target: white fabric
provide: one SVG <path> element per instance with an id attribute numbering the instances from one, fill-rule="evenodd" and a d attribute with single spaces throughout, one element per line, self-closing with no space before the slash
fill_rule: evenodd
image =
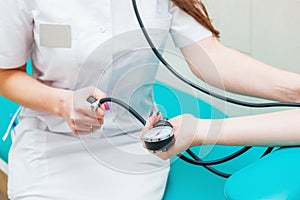
<path id="1" fill-rule="evenodd" d="M 27 118 L 22 120 L 15 130 L 18 132 L 9 155 L 9 181 L 8 186 L 10 199 L 15 200 L 76 200 L 87 199 L 91 200 L 102 199 L 111 199 L 115 200 L 124 199 L 147 199 L 151 200 L 156 199 L 161 199 L 166 184 L 169 167 L 168 161 L 163 161 L 153 155 L 146 152 L 142 147 L 139 139 L 131 134 L 108 138 L 100 138 L 92 135 L 79 138 L 61 134 L 57 134 L 47 131 L 47 125 L 35 118 Z"/>
<path id="2" fill-rule="evenodd" d="M 132 7 L 131 0 L 63 0 L 10 0 L 0 2 L 0 68 L 15 68 L 25 64 L 31 55 L 33 66 L 33 77 L 45 84 L 54 87 L 74 90 L 93 85 L 106 92 L 108 96 L 116 97 L 128 103 L 146 118 L 151 110 L 156 109 L 153 100 L 152 87 L 158 63 L 144 37 L 139 27 Z M 147 155 L 151 157 L 142 147 L 138 138 L 128 138 L 124 133 L 137 133 L 142 126 L 123 109 L 111 104 L 111 110 L 106 112 L 104 127 L 92 137 L 86 140 L 87 150 L 93 152 L 89 155 L 84 150 L 82 140 L 73 137 L 69 128 L 63 118 L 25 108 L 22 112 L 19 127 L 10 155 L 10 185 L 9 190 L 12 199 L 68 199 L 111 199 L 109 195 L 115 199 L 142 199 L 141 194 L 147 194 L 144 198 L 156 199 L 161 197 L 167 177 L 168 167 L 161 169 L 161 161 L 153 158 L 149 160 L 160 171 L 136 176 L 113 170 L 104 166 L 98 166 L 95 160 L 100 157 L 116 158 L 105 162 L 121 161 L 113 164 L 120 167 L 130 162 L 135 167 L 129 166 L 131 171 L 138 171 L 147 167 L 150 163 L 143 163 L 135 157 L 126 161 L 122 159 L 122 153 L 128 150 L 114 151 L 120 147 L 129 148 L 132 155 L 141 154 L 148 159 Z M 150 35 L 156 46 L 162 51 L 170 32 L 177 47 L 182 47 L 212 35 L 211 33 L 168 0 L 137 0 L 140 13 Z M 105 149 L 102 144 L 110 140 L 110 137 L 117 145 L 110 145 Z M 72 188 L 64 189 L 64 185 L 74 185 L 74 189 L 70 192 Z M 38 128 L 31 127 L 38 123 Z M 149 181 L 151 189 L 147 187 Z M 31 170 L 32 174 L 26 171 Z M 109 181 L 109 177 L 114 177 Z"/>

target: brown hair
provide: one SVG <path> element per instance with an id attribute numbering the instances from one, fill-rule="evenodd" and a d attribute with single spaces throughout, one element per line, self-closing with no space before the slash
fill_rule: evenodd
<path id="1" fill-rule="evenodd" d="M 218 30 L 216 30 L 212 24 L 207 11 L 204 5 L 201 1 L 197 0 L 173 0 L 171 1 L 181 9 L 191 16 L 196 20 L 202 25 L 206 28 L 212 32 L 215 37 L 219 37 L 220 33 Z"/>

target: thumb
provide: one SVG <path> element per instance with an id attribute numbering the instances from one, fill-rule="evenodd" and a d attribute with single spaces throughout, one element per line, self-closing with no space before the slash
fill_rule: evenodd
<path id="1" fill-rule="evenodd" d="M 99 100 L 100 99 L 106 98 L 106 93 L 105 93 L 102 91 L 96 88 L 95 89 L 92 95 L 95 99 Z M 102 104 L 100 106 L 101 109 L 106 110 L 105 106 Z"/>
<path id="2" fill-rule="evenodd" d="M 153 128 L 154 125 L 161 119 L 161 115 L 160 112 L 154 113 L 153 115 L 153 111 L 152 113 L 148 119 L 147 120 L 145 125 L 140 134 L 140 136 L 141 140 L 144 133 L 145 132 L 150 129 Z"/>

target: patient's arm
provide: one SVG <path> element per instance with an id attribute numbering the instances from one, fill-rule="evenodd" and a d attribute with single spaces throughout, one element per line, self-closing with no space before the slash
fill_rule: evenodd
<path id="1" fill-rule="evenodd" d="M 287 72 L 265 64 L 239 52 L 223 45 L 213 36 L 183 48 L 181 50 L 191 69 L 195 75 L 211 85 L 233 92 L 243 94 L 281 101 L 296 102 L 300 102 L 300 75 L 295 73 Z"/>
<path id="2" fill-rule="evenodd" d="M 180 115 L 169 120 L 173 126 L 176 142 L 167 152 L 157 153 L 157 156 L 166 159 L 182 152 L 192 146 L 208 145 L 217 144 L 221 145 L 254 146 L 279 146 L 300 145 L 300 125 L 299 121 L 300 117 L 300 109 L 296 109 L 292 110 L 264 114 L 242 117 L 213 120 L 209 119 L 200 119 L 190 115 Z M 145 131 L 153 126 L 158 121 L 159 117 L 153 116 L 148 119 L 147 123 L 143 131 Z"/>

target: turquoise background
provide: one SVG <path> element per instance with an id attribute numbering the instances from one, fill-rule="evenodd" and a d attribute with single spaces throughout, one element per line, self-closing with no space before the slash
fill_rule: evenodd
<path id="1" fill-rule="evenodd" d="M 8 152 L 11 145 L 11 137 L 8 137 L 6 141 L 3 141 L 2 138 L 5 133 L 8 126 L 10 122 L 12 117 L 16 111 L 18 109 L 19 105 L 7 99 L 0 95 L 0 158 L 4 160 L 6 163 L 8 160 Z M 32 67 L 31 69 L 32 64 L 30 60 L 27 64 L 27 72 L 28 74 L 32 74 Z"/>
<path id="2" fill-rule="evenodd" d="M 7 128 L 11 120 L 11 118 L 19 106 L 18 105 L 18 104 L 12 102 L 0 96 L 0 112 L 0 136 L 0 156 L 3 160 L 7 162 L 8 158 L 8 153 L 11 143 L 11 137 L 9 136 L 5 142 L 4 140 L 3 142 L 2 137 L 6 131 Z"/>

